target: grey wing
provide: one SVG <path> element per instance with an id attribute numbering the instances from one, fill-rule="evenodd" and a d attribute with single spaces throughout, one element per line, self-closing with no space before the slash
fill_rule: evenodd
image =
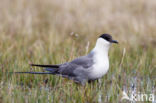
<path id="1" fill-rule="evenodd" d="M 85 75 L 83 74 L 87 73 L 87 69 L 89 69 L 93 64 L 93 62 L 92 58 L 91 58 L 87 56 L 83 56 L 81 57 L 80 57 L 68 63 L 66 63 L 60 66 L 59 71 L 58 70 L 59 74 L 65 75 L 72 76 Z"/>
<path id="2" fill-rule="evenodd" d="M 73 77 L 77 75 L 74 73 L 74 71 L 75 69 L 79 67 L 78 66 L 74 64 L 68 63 L 64 63 L 66 64 L 61 65 L 58 71 L 58 73 L 62 75 L 63 76 L 68 76 Z"/>
<path id="3" fill-rule="evenodd" d="M 93 64 L 93 59 L 91 57 L 87 56 L 84 56 L 80 57 L 70 62 L 73 64 L 76 64 L 82 66 L 84 68 L 88 68 L 92 66 Z"/>

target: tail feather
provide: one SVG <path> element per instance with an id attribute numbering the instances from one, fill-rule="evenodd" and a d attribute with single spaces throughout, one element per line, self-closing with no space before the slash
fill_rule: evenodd
<path id="1" fill-rule="evenodd" d="M 12 72 L 14 73 L 27 74 L 52 74 L 54 73 L 48 72 Z"/>
<path id="2" fill-rule="evenodd" d="M 32 66 L 41 67 L 54 68 L 59 68 L 59 65 L 46 65 L 34 64 L 29 64 Z"/>

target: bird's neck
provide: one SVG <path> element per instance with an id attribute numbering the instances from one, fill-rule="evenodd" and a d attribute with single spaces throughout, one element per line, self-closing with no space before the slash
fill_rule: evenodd
<path id="1" fill-rule="evenodd" d="M 108 53 L 109 49 L 108 47 L 100 46 L 99 45 L 97 46 L 93 49 L 93 52 L 97 55 L 101 56 L 101 57 L 105 56 L 103 57 L 108 57 Z"/>
<path id="2" fill-rule="evenodd" d="M 99 39 L 98 39 L 96 44 L 93 50 L 95 52 L 98 54 L 100 54 L 102 56 L 103 55 L 104 56 L 108 56 L 108 52 L 110 47 L 110 43 L 109 45 L 106 41 Z"/>

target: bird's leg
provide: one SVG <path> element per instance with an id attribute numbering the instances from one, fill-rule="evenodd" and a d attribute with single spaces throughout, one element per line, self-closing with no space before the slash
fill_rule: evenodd
<path id="1" fill-rule="evenodd" d="M 101 89 L 102 82 L 101 79 L 97 79 L 97 80 L 99 84 L 99 89 Z"/>
<path id="2" fill-rule="evenodd" d="M 99 84 L 98 87 L 99 91 L 98 96 L 98 102 L 101 103 L 102 103 L 102 96 L 101 98 L 102 94 L 101 89 L 102 83 L 101 79 L 99 79 L 97 80 Z"/>
<path id="3" fill-rule="evenodd" d="M 81 85 L 85 86 L 85 85 L 87 81 L 88 80 L 84 79 L 81 81 Z"/>

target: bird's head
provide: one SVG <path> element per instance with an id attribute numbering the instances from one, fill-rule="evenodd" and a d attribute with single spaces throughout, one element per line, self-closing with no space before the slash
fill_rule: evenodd
<path id="1" fill-rule="evenodd" d="M 102 48 L 110 49 L 108 48 L 110 47 L 112 43 L 118 43 L 118 41 L 112 39 L 112 36 L 108 34 L 103 34 L 100 36 L 99 37 L 97 40 L 96 46 Z"/>

